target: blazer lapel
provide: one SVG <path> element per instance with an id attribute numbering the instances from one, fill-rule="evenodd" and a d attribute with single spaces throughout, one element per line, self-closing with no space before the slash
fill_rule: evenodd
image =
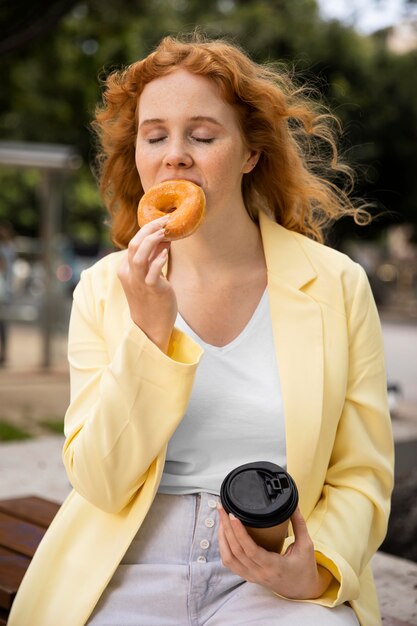
<path id="1" fill-rule="evenodd" d="M 314 463 L 320 430 L 323 402 L 323 335 L 321 310 L 319 304 L 302 289 L 317 278 L 317 274 L 296 237 L 261 213 L 260 225 L 268 273 L 268 285 L 273 331 L 282 391 L 285 416 L 287 461 L 288 471 L 293 477 L 300 490 L 300 508 L 306 512 L 315 504 L 309 501 L 309 486 L 310 475 L 314 469 Z"/>

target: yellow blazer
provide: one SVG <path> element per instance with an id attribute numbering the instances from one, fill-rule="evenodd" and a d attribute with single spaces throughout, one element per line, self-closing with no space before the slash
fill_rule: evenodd
<path id="1" fill-rule="evenodd" d="M 283 228 L 262 214 L 260 225 L 268 271 L 269 300 L 284 403 L 288 468 L 299 488 L 301 509 L 315 545 L 317 561 L 329 569 L 335 577 L 324 595 L 313 601 L 330 607 L 349 601 L 363 626 L 376 626 L 381 623 L 369 561 L 385 536 L 393 478 L 393 443 L 387 403 L 382 341 L 378 315 L 364 271 L 344 255 Z M 163 471 L 167 442 L 181 420 L 188 402 L 202 350 L 188 337 L 174 328 L 168 356 L 162 353 L 130 319 L 127 303 L 115 271 L 126 251 L 110 254 L 84 273 L 75 293 L 69 333 L 69 356 L 71 371 L 71 403 L 66 416 L 63 461 L 74 489 L 63 504 L 35 554 L 12 607 L 8 626 L 81 626 L 85 624 L 152 504 Z"/>

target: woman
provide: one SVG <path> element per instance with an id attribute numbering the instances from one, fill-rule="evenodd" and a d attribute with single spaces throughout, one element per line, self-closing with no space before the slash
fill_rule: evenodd
<path id="1" fill-rule="evenodd" d="M 223 42 L 165 40 L 147 58 L 108 78 L 103 106 L 98 109 L 94 125 L 101 142 L 101 189 L 112 216 L 112 238 L 123 250 L 110 255 L 85 272 L 75 292 L 70 328 L 71 403 L 66 416 L 65 466 L 74 488 L 48 531 L 23 582 L 12 611 L 10 626 L 94 625 L 243 624 L 380 624 L 369 561 L 385 535 L 392 482 L 392 443 L 380 329 L 376 310 L 364 271 L 345 256 L 320 244 L 326 221 L 347 213 L 363 219 L 344 193 L 320 177 L 315 146 L 328 146 L 330 175 L 349 172 L 337 159 L 329 121 L 282 73 L 255 65 L 237 48 Z M 221 478 L 237 465 L 262 458 L 287 466 L 298 486 L 301 501 L 282 555 L 268 552 L 253 543 L 241 523 L 216 509 Z M 189 180 L 203 187 L 207 201 L 207 218 L 194 235 L 170 244 L 164 241 L 164 217 L 137 230 L 137 200 L 153 185 L 172 178 Z"/>

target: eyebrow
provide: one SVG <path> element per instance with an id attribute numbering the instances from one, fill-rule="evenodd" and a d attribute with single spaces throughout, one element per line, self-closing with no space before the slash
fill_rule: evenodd
<path id="1" fill-rule="evenodd" d="M 190 118 L 190 121 L 197 122 L 208 122 L 218 126 L 222 126 L 221 123 L 214 118 L 209 116 L 194 116 Z M 162 124 L 166 122 L 166 120 L 161 118 L 149 118 L 151 119 L 146 119 L 140 124 L 139 128 L 158 124 Z"/>

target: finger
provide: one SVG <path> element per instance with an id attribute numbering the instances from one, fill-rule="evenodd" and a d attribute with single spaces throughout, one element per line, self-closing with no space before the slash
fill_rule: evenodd
<path id="1" fill-rule="evenodd" d="M 299 546 L 307 546 L 313 545 L 304 519 L 298 507 L 297 508 L 291 518 L 291 522 L 293 529 L 294 533 L 295 541 Z"/>
<path id="2" fill-rule="evenodd" d="M 130 265 L 144 269 L 147 273 L 149 262 L 149 258 L 153 255 L 158 244 L 162 242 L 165 235 L 165 230 L 161 228 L 154 232 L 153 232 L 145 237 L 137 244 L 132 241 L 129 242 L 128 251 L 128 260 Z"/>
<path id="3" fill-rule="evenodd" d="M 229 545 L 231 545 L 231 549 L 233 546 L 233 544 L 236 544 L 236 540 L 234 532 L 234 528 L 231 524 L 231 518 L 229 514 L 225 511 L 221 505 L 218 505 L 218 511 L 220 519 L 224 533 Z M 238 522 L 237 518 L 233 518 L 235 522 Z"/>
<path id="4" fill-rule="evenodd" d="M 248 578 L 247 574 L 248 574 L 247 568 L 245 568 L 242 564 L 234 555 L 229 545 L 224 529 L 223 519 L 219 519 L 218 539 L 220 555 L 222 560 L 223 565 L 233 572 L 239 576 L 244 579 Z"/>
<path id="5" fill-rule="evenodd" d="M 171 242 L 162 241 L 156 245 L 154 249 L 151 253 L 148 259 L 149 264 L 153 262 L 156 257 L 164 250 L 162 249 L 167 249 L 169 254 Z"/>
<path id="6" fill-rule="evenodd" d="M 127 249 L 134 253 L 141 245 L 144 239 L 150 235 L 164 228 L 168 220 L 169 219 L 165 216 L 152 221 L 148 223 L 137 231 L 130 241 Z"/>
<path id="7" fill-rule="evenodd" d="M 166 262 L 168 257 L 168 251 L 165 247 L 156 258 L 151 262 L 149 266 L 149 270 L 145 278 L 145 284 L 149 286 L 155 286 L 161 278 L 161 273 L 162 269 Z"/>
<path id="8" fill-rule="evenodd" d="M 230 525 L 233 530 L 235 539 L 239 546 L 239 551 L 236 556 L 249 569 L 251 573 L 263 578 L 263 572 L 270 569 L 272 562 L 276 563 L 282 556 L 273 552 L 273 554 L 257 544 L 252 538 L 241 521 L 230 515 Z"/>
<path id="9" fill-rule="evenodd" d="M 224 532 L 224 527 L 221 519 L 219 519 L 218 536 L 219 548 L 222 559 L 224 563 L 232 561 L 232 554 Z"/>
<path id="10" fill-rule="evenodd" d="M 252 568 L 256 564 L 253 557 L 259 547 L 255 543 L 249 536 L 242 523 L 236 517 L 227 515 L 223 509 L 220 513 L 225 535 L 233 555 L 247 568 Z"/>
<path id="11" fill-rule="evenodd" d="M 157 229 L 166 225 L 170 218 L 170 214 L 166 214 L 149 222 L 142 227 L 140 229 L 141 232 L 153 232 L 151 231 Z"/>
<path id="12" fill-rule="evenodd" d="M 231 553 L 233 553 L 234 533 L 231 527 L 231 522 L 229 516 L 222 507 L 218 504 L 219 521 L 222 532 L 228 547 Z"/>

